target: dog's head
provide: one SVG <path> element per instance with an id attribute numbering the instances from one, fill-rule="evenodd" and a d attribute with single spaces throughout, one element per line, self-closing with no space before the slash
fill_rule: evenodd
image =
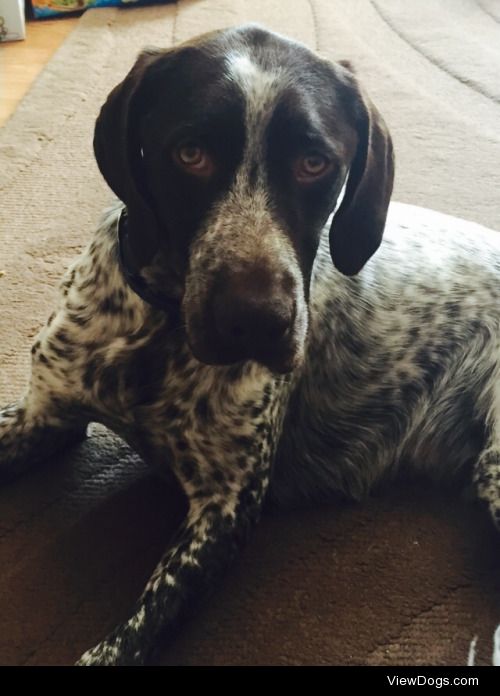
<path id="1" fill-rule="evenodd" d="M 204 362 L 224 365 L 252 358 L 282 373 L 293 369 L 303 357 L 307 324 L 307 304 L 311 273 L 322 227 L 334 209 L 344 183 L 345 193 L 329 231 L 332 261 L 343 274 L 356 274 L 380 245 L 394 176 L 391 139 L 379 114 L 364 93 L 348 65 L 325 62 L 302 45 L 253 25 L 209 34 L 169 50 L 152 50 L 142 53 L 125 80 L 112 91 L 97 120 L 94 144 L 97 161 L 108 184 L 127 206 L 129 222 L 129 254 L 136 271 L 148 278 L 165 294 L 180 301 L 189 343 L 195 356 Z"/>

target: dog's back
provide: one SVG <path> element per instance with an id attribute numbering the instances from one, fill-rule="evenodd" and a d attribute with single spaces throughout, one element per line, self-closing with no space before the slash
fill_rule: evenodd
<path id="1" fill-rule="evenodd" d="M 290 402 L 271 485 L 271 496 L 276 502 L 287 505 L 329 499 L 336 496 L 362 498 L 379 479 L 412 469 L 436 479 L 450 479 L 476 460 L 485 442 L 488 415 L 492 405 L 498 376 L 500 309 L 500 237 L 491 230 L 435 212 L 397 203 L 391 205 L 382 246 L 360 275 L 348 279 L 331 267 L 325 234 L 316 257 L 310 305 L 311 313 L 306 360 Z"/>

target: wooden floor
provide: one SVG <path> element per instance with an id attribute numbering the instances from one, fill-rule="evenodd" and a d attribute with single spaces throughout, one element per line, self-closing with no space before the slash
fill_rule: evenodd
<path id="1" fill-rule="evenodd" d="M 66 37 L 75 27 L 79 17 L 64 17 L 56 20 L 34 21 L 27 23 L 27 38 L 23 41 L 8 42 L 0 44 L 0 127 L 5 123 L 42 69 Z"/>

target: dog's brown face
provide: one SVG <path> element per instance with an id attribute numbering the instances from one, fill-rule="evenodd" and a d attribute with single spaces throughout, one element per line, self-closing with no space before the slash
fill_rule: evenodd
<path id="1" fill-rule="evenodd" d="M 330 246 L 333 263 L 348 276 L 357 273 L 380 245 L 393 181 L 392 147 L 385 125 L 346 66 L 327 63 L 303 46 L 254 26 L 213 33 L 171 50 L 143 52 L 125 80 L 109 96 L 96 124 L 95 149 L 98 164 L 109 185 L 128 207 L 130 255 L 138 272 L 158 290 L 181 303 L 189 343 L 195 356 L 205 363 L 228 364 L 252 358 L 279 372 L 288 372 L 302 361 L 307 329 L 307 302 L 311 272 L 322 228 L 333 210 L 344 182 L 347 190 L 331 226 Z"/>

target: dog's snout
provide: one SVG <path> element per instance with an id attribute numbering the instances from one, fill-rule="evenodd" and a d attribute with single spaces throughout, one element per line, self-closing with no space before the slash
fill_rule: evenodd
<path id="1" fill-rule="evenodd" d="M 219 292 L 214 299 L 214 311 L 216 328 L 219 335 L 226 340 L 232 343 L 243 343 L 250 348 L 254 346 L 264 347 L 284 338 L 291 328 L 293 313 L 292 303 L 285 299 L 265 298 L 240 297 Z"/>
<path id="2" fill-rule="evenodd" d="M 260 282 L 246 274 L 235 274 L 213 295 L 213 314 L 216 332 L 220 340 L 228 347 L 235 349 L 248 356 L 256 356 L 279 349 L 286 340 L 292 328 L 295 314 L 295 304 L 292 293 L 284 291 L 283 284 Z"/>

